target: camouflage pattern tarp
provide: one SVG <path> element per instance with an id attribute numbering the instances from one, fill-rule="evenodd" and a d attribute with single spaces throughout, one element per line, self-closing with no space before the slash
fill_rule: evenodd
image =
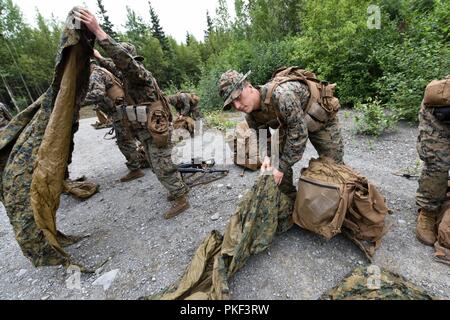
<path id="1" fill-rule="evenodd" d="M 373 267 L 359 267 L 352 272 L 348 277 L 344 279 L 342 283 L 325 294 L 320 298 L 323 300 L 431 300 L 436 299 L 420 288 L 411 283 L 404 278 L 389 271 L 372 266 Z"/>
<path id="2" fill-rule="evenodd" d="M 293 202 L 289 197 L 282 193 L 276 185 L 272 176 L 262 176 L 247 194 L 239 205 L 231 219 L 223 237 L 218 231 L 214 231 L 205 239 L 196 252 L 194 257 L 180 281 L 168 289 L 162 294 L 145 298 L 150 299 L 175 300 L 179 299 L 212 300 L 222 300 L 230 298 L 228 280 L 240 269 L 245 265 L 250 256 L 258 254 L 269 248 L 276 234 L 285 232 L 293 226 L 292 218 Z"/>
<path id="3" fill-rule="evenodd" d="M 51 87 L 34 103 L 14 118 L 0 134 L 0 159 L 6 159 L 5 167 L 1 168 L 3 201 L 17 240 L 25 256 L 30 259 L 34 266 L 65 265 L 70 264 L 70 257 L 62 248 L 75 242 L 80 238 L 65 236 L 56 229 L 56 211 L 59 205 L 60 195 L 63 190 L 63 183 L 69 159 L 74 131 L 77 127 L 79 109 L 87 88 L 89 76 L 89 59 L 92 52 L 94 37 L 87 31 L 74 28 L 72 15 L 70 13 L 61 38 L 60 46 L 57 54 L 54 78 Z"/>

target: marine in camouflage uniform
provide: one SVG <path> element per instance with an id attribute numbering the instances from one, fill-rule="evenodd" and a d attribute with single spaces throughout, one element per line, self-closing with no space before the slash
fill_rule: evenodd
<path id="1" fill-rule="evenodd" d="M 97 19 L 88 10 L 80 9 L 76 14 L 78 20 L 84 24 L 97 38 L 98 43 L 102 47 L 112 60 L 116 68 L 122 72 L 125 95 L 125 100 L 129 103 L 136 105 L 141 105 L 158 101 L 161 93 L 156 80 L 153 76 L 151 72 L 146 69 L 142 63 L 143 58 L 137 55 L 134 46 L 128 44 L 128 51 L 125 46 L 118 43 L 106 34 L 99 25 Z M 164 217 L 167 219 L 173 218 L 190 207 L 186 196 L 189 191 L 187 186 L 182 179 L 177 167 L 172 161 L 172 150 L 173 146 L 169 139 L 169 144 L 164 147 L 159 147 L 154 139 L 146 128 L 137 129 L 133 127 L 133 133 L 144 146 L 149 161 L 158 179 L 169 192 L 169 198 L 176 200 L 171 209 L 165 213 Z"/>
<path id="2" fill-rule="evenodd" d="M 94 63 L 91 63 L 91 71 L 89 87 L 89 91 L 85 98 L 84 105 L 97 105 L 99 109 L 109 117 L 113 119 L 113 127 L 116 135 L 118 147 L 127 160 L 126 164 L 131 173 L 121 178 L 122 182 L 130 181 L 138 178 L 144 176 L 144 172 L 140 168 L 141 165 L 138 150 L 137 152 L 136 141 L 132 134 L 131 130 L 120 120 L 115 117 L 116 109 L 111 97 L 108 96 L 108 92 L 115 84 L 111 76 L 110 72 L 99 66 Z M 121 76 L 120 72 L 115 74 L 114 77 Z"/>
<path id="3" fill-rule="evenodd" d="M 416 194 L 416 201 L 420 209 L 416 231 L 416 234 L 419 240 L 426 245 L 433 246 L 437 239 L 437 221 L 446 197 L 448 181 L 448 175 L 450 167 L 450 123 L 438 120 L 433 113 L 433 109 L 426 107 L 422 104 L 419 116 L 419 134 L 417 148 L 420 158 L 423 162 L 423 167 L 419 182 L 419 187 Z"/>
<path id="4" fill-rule="evenodd" d="M 177 93 L 177 94 L 169 96 L 168 99 L 169 103 L 174 106 L 178 114 L 182 116 L 189 116 L 195 120 L 199 120 L 203 117 L 200 111 L 198 106 L 198 102 L 192 101 L 190 93 L 182 92 Z"/>
<path id="5" fill-rule="evenodd" d="M 293 183 L 293 173 L 292 166 L 301 160 L 307 144 L 308 138 L 316 149 L 320 157 L 328 157 L 340 164 L 344 164 L 344 147 L 338 118 L 334 117 L 330 119 L 318 130 L 314 132 L 308 132 L 304 111 L 310 98 L 310 93 L 307 85 L 298 81 L 291 81 L 280 84 L 273 92 L 271 99 L 271 105 L 278 110 L 275 114 L 265 102 L 269 90 L 272 86 L 271 82 L 261 87 L 253 87 L 246 79 L 249 73 L 245 75 L 233 70 L 224 73 L 219 80 L 219 92 L 224 101 L 224 110 L 230 109 L 232 104 L 238 110 L 247 113 L 246 120 L 250 128 L 255 129 L 258 134 L 258 129 L 269 129 L 275 120 L 280 128 L 280 149 L 279 170 L 284 174 L 280 185 L 281 191 L 295 199 L 296 189 Z M 247 100 L 249 95 L 254 97 L 252 102 Z M 281 118 L 281 128 L 277 118 Z M 243 92 L 246 92 L 244 97 Z"/>

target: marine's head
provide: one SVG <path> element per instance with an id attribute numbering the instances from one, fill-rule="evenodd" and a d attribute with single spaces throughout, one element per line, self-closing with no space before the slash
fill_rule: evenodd
<path id="1" fill-rule="evenodd" d="M 247 79 L 251 72 L 251 71 L 244 75 L 234 70 L 228 70 L 227 72 L 223 73 L 219 80 L 219 94 L 224 101 L 223 110 L 228 110 L 233 107 L 237 110 L 245 113 L 249 113 L 260 108 L 260 92 L 256 88 L 255 89 Z"/>
<path id="2" fill-rule="evenodd" d="M 132 44 L 128 42 L 121 42 L 120 45 L 132 56 L 134 60 L 141 62 L 145 61 L 144 60 L 144 57 L 142 56 L 137 55 L 137 51 L 135 46 Z"/>

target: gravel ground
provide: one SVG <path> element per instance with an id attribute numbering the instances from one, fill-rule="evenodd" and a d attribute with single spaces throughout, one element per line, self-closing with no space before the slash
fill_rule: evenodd
<path id="1" fill-rule="evenodd" d="M 166 200 L 166 192 L 150 170 L 146 170 L 146 177 L 123 185 L 117 180 L 127 172 L 123 157 L 113 142 L 102 139 L 107 130 L 94 130 L 90 125 L 96 119 L 84 119 L 76 136 L 76 146 L 70 171 L 73 178 L 84 175 L 101 186 L 100 192 L 87 201 L 80 201 L 63 194 L 58 216 L 58 228 L 68 234 L 90 234 L 88 238 L 67 250 L 75 259 L 92 268 L 108 261 L 97 274 L 81 276 L 81 289 L 68 289 L 66 282 L 68 275 L 62 267 L 50 267 L 35 269 L 20 251 L 3 207 L 0 214 L 0 299 L 132 299 L 158 292 L 179 278 L 202 240 L 214 229 L 223 232 L 241 197 L 253 184 L 259 173 L 248 173 L 241 179 L 239 168 L 231 166 L 228 177 L 208 185 L 194 188 L 190 194 L 191 209 L 173 220 L 165 221 L 162 216 L 169 205 Z M 374 259 L 375 264 L 400 274 L 437 296 L 446 299 L 450 299 L 450 268 L 433 261 L 433 249 L 422 245 L 415 238 L 414 231 L 416 212 L 414 197 L 418 182 L 392 175 L 397 172 L 415 167 L 417 156 L 415 148 L 417 128 L 401 123 L 395 131 L 378 140 L 354 135 L 350 112 L 340 112 L 346 146 L 346 162 L 377 184 L 395 213 L 388 218 L 395 226 L 386 236 Z M 340 235 L 328 242 L 314 234 L 295 228 L 276 238 L 270 250 L 251 258 L 248 263 L 230 282 L 233 299 L 317 299 L 325 292 L 336 285 L 356 266 L 367 263 L 364 256 L 356 246 Z M 93 284 L 99 276 L 114 270 L 119 270 L 109 289 Z M 309 159 L 317 155 L 310 144 L 302 161 L 295 168 L 296 178 Z"/>

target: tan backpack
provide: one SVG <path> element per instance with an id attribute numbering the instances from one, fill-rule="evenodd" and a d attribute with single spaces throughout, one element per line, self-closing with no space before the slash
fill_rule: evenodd
<path id="1" fill-rule="evenodd" d="M 450 106 L 450 74 L 445 79 L 441 80 L 434 80 L 426 87 L 424 96 L 424 100 L 423 102 L 426 107 L 441 107 Z"/>
<path id="2" fill-rule="evenodd" d="M 330 239 L 341 232 L 347 236 L 363 250 L 369 259 L 374 255 L 375 251 L 381 244 L 381 239 L 389 229 L 385 222 L 386 216 L 389 212 L 385 199 L 378 191 L 375 186 L 368 182 L 367 178 L 363 177 L 347 166 L 334 163 L 331 159 L 311 159 L 308 168 L 302 170 L 298 190 L 293 217 L 295 223 L 303 228 Z"/>
<path id="3" fill-rule="evenodd" d="M 192 118 L 187 116 L 183 116 L 183 118 L 177 118 L 173 124 L 173 126 L 175 130 L 179 129 L 183 129 L 188 131 L 190 133 L 191 137 L 193 137 L 195 128 L 195 122 Z"/>
<path id="4" fill-rule="evenodd" d="M 305 120 L 307 124 L 309 132 L 316 132 L 330 119 L 334 117 L 340 108 L 339 100 L 333 95 L 337 84 L 331 84 L 325 81 L 318 80 L 315 74 L 295 66 L 285 68 L 281 68 L 275 71 L 272 76 L 271 85 L 268 90 L 264 103 L 270 106 L 272 97 L 274 91 L 280 84 L 291 81 L 298 81 L 302 82 L 308 86 L 310 93 L 310 98 L 305 109 Z"/>
<path id="5" fill-rule="evenodd" d="M 262 164 L 259 156 L 258 143 L 250 143 L 251 141 L 255 142 L 255 138 L 251 136 L 253 131 L 251 131 L 246 121 L 244 121 L 239 123 L 236 127 L 234 134 L 231 138 L 228 138 L 228 143 L 233 153 L 233 160 L 236 165 L 246 168 L 250 170 L 255 171 L 259 169 Z"/>

